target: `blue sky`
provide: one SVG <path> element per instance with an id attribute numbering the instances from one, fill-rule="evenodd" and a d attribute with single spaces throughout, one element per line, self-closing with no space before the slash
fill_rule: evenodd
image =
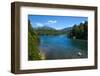
<path id="1" fill-rule="evenodd" d="M 70 27 L 74 25 L 74 24 L 78 24 L 85 21 L 88 21 L 88 18 L 86 17 L 82 17 L 68 16 L 57 16 L 43 15 L 28 15 L 28 21 L 29 19 L 32 25 L 32 27 L 39 27 L 46 26 L 54 28 L 58 30 L 61 29 L 68 27 Z"/>

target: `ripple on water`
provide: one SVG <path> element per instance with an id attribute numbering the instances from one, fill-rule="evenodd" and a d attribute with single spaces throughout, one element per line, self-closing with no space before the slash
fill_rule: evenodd
<path id="1" fill-rule="evenodd" d="M 40 39 L 40 44 L 39 49 L 42 54 L 43 52 L 43 54 L 47 60 L 50 59 L 74 59 L 83 58 L 87 58 L 88 56 L 87 45 L 87 41 L 77 40 L 68 39 L 66 36 L 41 36 Z"/>

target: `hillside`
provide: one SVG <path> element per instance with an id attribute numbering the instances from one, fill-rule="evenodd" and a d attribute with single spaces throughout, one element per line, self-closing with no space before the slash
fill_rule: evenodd
<path id="1" fill-rule="evenodd" d="M 86 21 L 83 23 L 81 23 L 77 25 L 75 24 L 72 28 L 68 34 L 69 38 L 76 39 L 80 39 L 87 40 L 88 38 L 88 22 Z"/>
<path id="2" fill-rule="evenodd" d="M 39 42 L 39 38 L 35 31 L 33 31 L 33 29 L 30 23 L 30 21 L 28 21 L 28 60 L 41 60 L 42 58 L 38 49 Z"/>
<path id="3" fill-rule="evenodd" d="M 33 28 L 37 33 L 39 35 L 54 35 L 67 34 L 67 32 L 72 28 L 67 27 L 69 28 L 60 29 L 62 30 L 57 30 L 54 28 L 46 26 L 42 26 L 42 27 Z"/>

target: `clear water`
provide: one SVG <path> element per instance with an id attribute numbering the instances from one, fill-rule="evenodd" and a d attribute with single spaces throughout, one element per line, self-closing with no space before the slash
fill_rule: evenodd
<path id="1" fill-rule="evenodd" d="M 40 42 L 39 49 L 40 51 L 44 56 L 46 60 L 55 59 L 70 59 L 83 58 L 87 58 L 88 56 L 87 51 L 88 53 L 87 46 L 87 41 L 85 40 L 71 39 L 67 38 L 67 36 L 65 35 L 58 35 L 56 36 L 40 36 Z"/>

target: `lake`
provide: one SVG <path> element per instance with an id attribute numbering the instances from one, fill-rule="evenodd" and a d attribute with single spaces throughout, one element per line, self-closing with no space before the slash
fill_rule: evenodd
<path id="1" fill-rule="evenodd" d="M 87 43 L 88 45 L 87 40 L 72 39 L 70 39 L 65 35 L 59 35 L 53 36 L 51 35 L 47 36 L 43 35 L 45 36 L 40 36 L 40 43 L 39 47 L 40 53 L 42 53 L 46 60 L 55 59 L 74 59 L 83 58 L 87 58 L 88 56 L 88 54 Z"/>

